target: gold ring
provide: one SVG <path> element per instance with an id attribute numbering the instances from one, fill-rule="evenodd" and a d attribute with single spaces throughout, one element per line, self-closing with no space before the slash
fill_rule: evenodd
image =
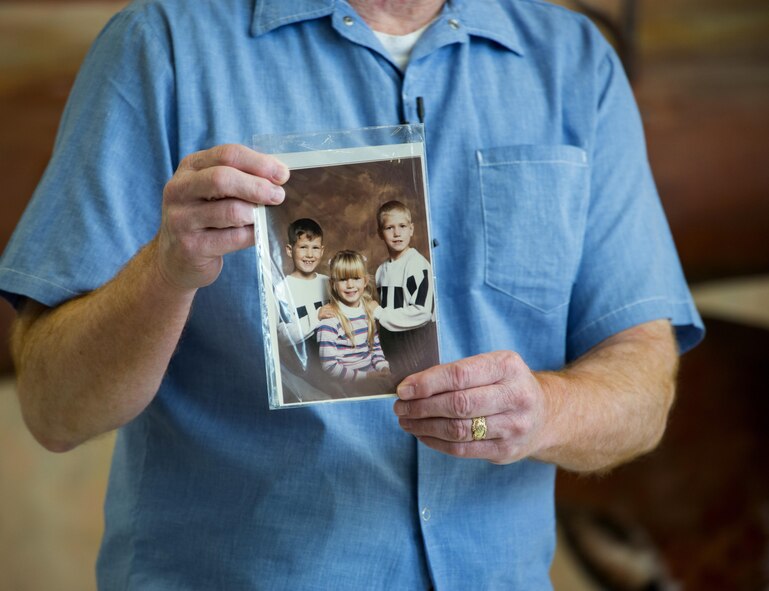
<path id="1" fill-rule="evenodd" d="M 471 428 L 472 438 L 475 441 L 480 441 L 485 439 L 487 434 L 487 430 L 486 417 L 482 416 L 480 417 L 472 418 Z"/>

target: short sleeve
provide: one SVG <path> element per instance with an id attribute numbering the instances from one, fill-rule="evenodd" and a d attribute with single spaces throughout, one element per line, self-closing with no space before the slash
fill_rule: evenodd
<path id="1" fill-rule="evenodd" d="M 675 328 L 681 351 L 687 351 L 703 337 L 703 324 L 692 300 L 656 189 L 647 157 L 642 125 L 632 92 L 621 64 L 609 47 L 596 73 L 596 116 L 595 137 L 590 152 L 590 197 L 583 248 L 569 310 L 567 354 L 569 360 L 573 360 L 607 337 L 640 323 L 663 318 L 670 319 Z"/>
<path id="2" fill-rule="evenodd" d="M 155 233 L 159 225 L 163 186 L 173 173 L 175 125 L 173 113 L 173 80 L 170 53 L 159 18 L 149 19 L 143 8 L 128 8 L 114 17 L 100 34 L 87 56 L 75 82 L 61 121 L 52 157 L 36 190 L 0 261 L 0 294 L 15 305 L 21 297 L 29 297 L 51 307 L 97 288 L 115 276 L 120 269 Z"/>

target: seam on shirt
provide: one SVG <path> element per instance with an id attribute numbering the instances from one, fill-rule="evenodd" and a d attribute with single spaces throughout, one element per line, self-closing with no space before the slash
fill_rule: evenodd
<path id="1" fill-rule="evenodd" d="M 137 562 L 137 555 L 138 533 L 140 529 L 138 525 L 141 508 L 142 504 L 144 483 L 147 470 L 147 462 L 150 433 L 150 429 L 146 421 L 142 421 L 141 427 L 143 431 L 143 445 L 141 463 L 141 469 L 136 487 L 136 494 L 134 494 L 134 503 L 130 510 L 131 520 L 129 545 L 131 554 L 127 564 L 124 589 L 128 590 L 132 589 L 132 581 L 140 574 L 135 570 Z M 112 462 L 114 462 L 114 450 Z"/>
<path id="2" fill-rule="evenodd" d="M 147 40 L 155 46 L 153 49 L 162 52 L 168 59 L 164 63 L 164 68 L 169 74 L 172 80 L 174 77 L 174 72 L 171 63 L 174 61 L 173 50 L 168 39 L 162 38 L 153 26 L 147 15 L 147 10 L 139 12 L 138 16 L 141 20 L 141 32 L 146 33 Z"/>
<path id="3" fill-rule="evenodd" d="M 514 164 L 567 164 L 579 167 L 588 168 L 589 164 L 576 162 L 569 160 L 507 160 L 509 161 L 504 161 L 489 163 L 483 161 L 479 162 L 481 167 L 490 167 Z"/>
<path id="4" fill-rule="evenodd" d="M 544 315 L 549 315 L 559 310 L 564 307 L 570 305 L 568 299 L 565 301 L 560 303 L 553 307 L 548 308 L 544 308 L 535 304 L 522 297 L 510 292 L 494 283 L 493 284 L 486 274 L 486 269 L 484 281 L 487 286 L 526 307 L 536 311 Z"/>
<path id="5" fill-rule="evenodd" d="M 616 315 L 626 310 L 636 306 L 656 301 L 665 301 L 669 299 L 663 296 L 662 296 L 658 296 L 639 300 L 605 314 L 572 334 L 569 339 L 573 341 L 576 337 L 597 324 L 612 316 Z M 678 305 L 685 301 L 672 301 L 669 303 Z"/>
<path id="6" fill-rule="evenodd" d="M 49 280 L 36 276 L 22 272 L 6 267 L 1 267 L 0 272 L 4 271 L 13 274 L 17 275 L 38 281 L 55 287 L 75 296 L 81 295 L 79 293 L 71 290 L 63 286 Z"/>

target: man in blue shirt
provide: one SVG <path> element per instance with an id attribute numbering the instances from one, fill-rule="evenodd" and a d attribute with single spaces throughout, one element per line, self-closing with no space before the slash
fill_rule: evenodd
<path id="1" fill-rule="evenodd" d="M 678 351 L 692 347 L 702 334 L 648 169 L 639 117 L 617 57 L 585 18 L 536 0 L 374 2 L 331 0 L 136 1 L 111 21 L 86 59 L 63 117 L 52 160 L 0 264 L 0 291 L 20 310 L 13 341 L 22 411 L 32 433 L 49 449 L 63 451 L 119 427 L 106 505 L 106 529 L 97 572 L 103 589 L 468 589 L 546 589 L 554 542 L 553 485 L 555 466 L 588 471 L 615 465 L 654 447 L 662 434 L 673 394 Z M 396 402 L 376 401 L 269 412 L 250 225 L 253 203 L 280 204 L 288 172 L 277 160 L 245 148 L 252 134 L 322 131 L 417 121 L 417 96 L 424 99 L 433 232 L 439 243 L 434 258 L 444 365 L 404 379 Z M 383 42 L 421 29 L 406 66 L 393 60 Z"/>

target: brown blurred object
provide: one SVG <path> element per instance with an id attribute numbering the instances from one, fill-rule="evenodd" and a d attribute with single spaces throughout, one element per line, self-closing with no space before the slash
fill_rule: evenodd
<path id="1" fill-rule="evenodd" d="M 564 509 L 577 508 L 624 523 L 641 524 L 664 560 L 672 578 L 688 591 L 756 590 L 769 588 L 769 476 L 766 468 L 769 455 L 769 401 L 766 384 L 766 364 L 769 347 L 769 330 L 709 318 L 707 339 L 683 359 L 678 398 L 671 416 L 667 433 L 660 447 L 650 455 L 601 477 L 579 476 L 560 472 L 557 483 L 558 505 Z"/>
<path id="2" fill-rule="evenodd" d="M 121 1 L 37 2 L 26 0 L 22 2 L 0 2 L 0 115 L 0 176 L 3 180 L 2 213 L 0 217 L 0 249 L 4 248 L 45 167 L 50 154 L 62 109 L 78 68 L 91 42 L 110 16 L 127 2 Z M 0 375 L 11 370 L 10 357 L 6 346 L 13 310 L 4 301 L 0 307 Z"/>
<path id="3" fill-rule="evenodd" d="M 769 157 L 764 145 L 769 135 L 769 4 L 763 0 L 644 0 L 638 3 L 638 29 L 633 83 L 646 130 L 650 160 L 688 279 L 692 282 L 743 276 L 743 281 L 769 275 Z M 766 328 L 706 318 L 709 333 L 703 344 L 682 359 L 679 395 L 664 442 L 654 454 L 599 478 L 559 473 L 557 495 L 563 530 L 569 530 L 571 515 L 592 515 L 593 522 L 621 524 L 647 532 L 651 545 L 682 589 L 700 591 L 769 589 L 769 472 L 765 469 L 769 450 L 769 402 L 764 369 L 769 363 L 769 332 Z M 583 0 L 610 17 L 619 18 L 619 0 Z M 606 589 L 623 589 L 603 576 Z"/>
<path id="4" fill-rule="evenodd" d="M 649 155 L 661 195 L 688 279 L 693 282 L 725 277 L 769 272 L 769 157 L 764 145 L 769 135 L 769 4 L 764 0 L 645 0 L 637 2 L 633 84 L 647 132 Z M 579 0 L 621 26 L 622 0 Z M 576 0 L 556 0 L 558 4 L 574 7 Z"/>
<path id="5" fill-rule="evenodd" d="M 635 88 L 646 127 L 650 158 L 689 281 L 769 272 L 769 157 L 765 148 L 769 132 L 769 4 L 764 0 L 735 0 L 728 2 L 713 0 L 645 0 L 641 7 L 640 66 Z"/>

